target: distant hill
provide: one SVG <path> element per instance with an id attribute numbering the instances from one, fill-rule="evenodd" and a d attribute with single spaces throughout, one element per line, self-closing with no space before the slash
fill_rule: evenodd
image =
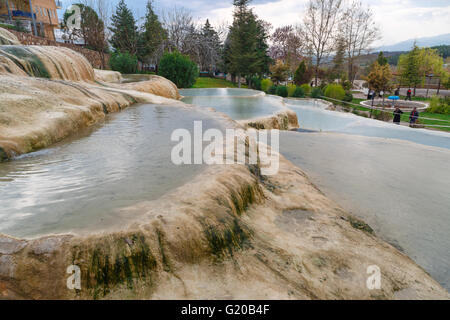
<path id="1" fill-rule="evenodd" d="M 383 52 L 384 54 L 388 59 L 389 64 L 393 65 L 397 65 L 400 55 L 409 52 L 410 50 L 406 51 L 392 52 Z M 435 49 L 436 49 L 441 56 L 445 59 L 449 57 L 450 57 L 450 45 L 440 45 L 438 46 L 434 46 L 430 48 Z M 372 54 L 372 59 L 374 62 L 378 54 L 378 52 Z"/>
<path id="2" fill-rule="evenodd" d="M 391 52 L 410 51 L 415 41 L 419 47 L 431 47 L 443 45 L 450 45 L 450 33 L 445 34 L 433 37 L 427 37 L 407 40 L 393 45 L 385 46 L 376 49 L 376 51 Z"/>

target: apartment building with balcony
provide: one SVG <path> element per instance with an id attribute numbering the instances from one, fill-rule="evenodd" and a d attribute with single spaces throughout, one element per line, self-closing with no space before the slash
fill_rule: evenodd
<path id="1" fill-rule="evenodd" d="M 61 1 L 49 0 L 0 0 L 0 20 L 8 24 L 15 25 L 19 22 L 21 26 L 35 35 L 42 36 L 49 39 L 55 40 L 55 34 L 54 30 L 59 27 L 58 15 L 57 10 L 61 8 Z"/>

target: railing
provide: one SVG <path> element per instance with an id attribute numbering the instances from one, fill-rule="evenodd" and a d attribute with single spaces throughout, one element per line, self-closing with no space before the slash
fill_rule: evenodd
<path id="1" fill-rule="evenodd" d="M 320 96 L 320 98 L 327 101 L 331 100 L 335 102 L 338 102 L 342 104 L 346 104 L 353 108 L 354 110 L 354 107 L 361 107 L 362 105 L 335 99 L 323 96 Z M 382 113 L 394 114 L 394 111 L 380 109 L 375 107 L 366 106 L 364 105 L 363 107 L 370 110 L 384 112 Z M 428 120 L 441 122 L 445 122 L 446 124 L 450 124 L 450 120 L 448 120 L 432 118 L 423 117 L 419 116 L 418 120 Z M 430 127 L 435 127 L 450 128 L 450 125 L 436 125 L 422 124 L 423 126 Z"/>

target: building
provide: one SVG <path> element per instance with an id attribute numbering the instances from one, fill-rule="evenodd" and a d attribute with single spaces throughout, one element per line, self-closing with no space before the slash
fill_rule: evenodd
<path id="1" fill-rule="evenodd" d="M 57 9 L 61 9 L 61 1 L 49 0 L 0 0 L 0 20 L 4 23 L 15 26 L 19 25 L 35 35 L 44 37 L 50 39 L 55 40 L 54 30 L 59 27 Z"/>

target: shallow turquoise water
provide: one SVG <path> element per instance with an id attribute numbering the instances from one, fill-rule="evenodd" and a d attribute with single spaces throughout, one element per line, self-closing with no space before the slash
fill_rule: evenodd
<path id="1" fill-rule="evenodd" d="M 333 111 L 325 110 L 324 105 L 319 103 L 316 107 L 310 104 L 312 103 L 294 102 L 289 100 L 285 100 L 286 106 L 296 112 L 298 116 L 300 128 L 318 131 L 346 133 L 365 136 L 387 138 L 404 140 L 426 145 L 446 148 L 450 149 L 450 133 L 446 132 L 431 131 L 424 129 L 415 129 L 403 126 L 394 125 L 394 124 L 366 118 L 355 115 L 351 113 L 342 113 Z"/>
<path id="2" fill-rule="evenodd" d="M 181 90 L 180 94 L 184 96 L 182 100 L 183 102 L 203 107 L 212 107 L 218 111 L 226 114 L 234 120 L 245 120 L 272 115 L 282 110 L 284 106 L 281 98 L 265 96 L 262 92 L 245 89 L 189 89 L 187 90 Z"/>
<path id="3" fill-rule="evenodd" d="M 202 166 L 191 165 L 177 166 L 173 165 L 170 158 L 172 148 L 176 143 L 170 140 L 173 129 L 184 128 L 192 132 L 194 120 L 202 120 L 204 128 L 221 128 L 221 124 L 205 114 L 188 109 L 167 106 L 137 105 L 118 113 L 109 115 L 104 123 L 86 130 L 77 136 L 44 150 L 22 156 L 12 161 L 0 163 L 0 232 L 19 237 L 33 237 L 46 234 L 95 230 L 118 225 L 124 222 L 117 210 L 143 201 L 154 200 L 189 181 L 203 170 Z"/>
<path id="4" fill-rule="evenodd" d="M 325 110 L 327 105 L 319 101 L 309 100 L 283 99 L 278 97 L 266 95 L 259 91 L 244 89 L 189 89 L 180 91 L 184 97 L 184 102 L 205 107 L 212 107 L 236 120 L 242 120 L 271 115 L 287 107 L 297 113 L 301 129 L 329 132 L 338 132 L 365 136 L 398 139 L 426 145 L 446 148 L 450 149 L 450 133 L 411 128 L 362 117 L 349 113 L 343 113 Z"/>

